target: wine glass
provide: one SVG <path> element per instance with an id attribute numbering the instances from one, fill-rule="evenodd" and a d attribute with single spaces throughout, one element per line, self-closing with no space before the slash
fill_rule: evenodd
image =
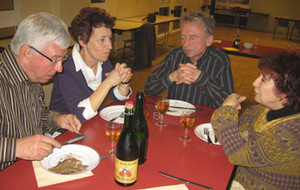
<path id="1" fill-rule="evenodd" d="M 108 138 L 111 142 L 111 149 L 107 150 L 108 153 L 113 154 L 114 154 L 115 151 L 114 146 L 114 142 L 119 138 L 122 128 L 120 124 L 118 123 L 112 122 L 108 122 L 106 125 L 105 132 L 106 130 L 106 134 Z"/>
<path id="2" fill-rule="evenodd" d="M 159 98 L 156 105 L 157 107 L 157 109 L 160 115 L 160 120 L 156 122 L 156 125 L 162 127 L 168 126 L 167 125 L 167 123 L 163 121 L 163 114 L 167 112 L 169 108 L 169 100 L 165 98 Z"/>
<path id="3" fill-rule="evenodd" d="M 143 109 L 144 113 L 145 120 L 147 120 L 149 118 L 150 114 L 150 107 L 144 105 Z"/>
<path id="4" fill-rule="evenodd" d="M 194 113 L 190 112 L 182 112 L 180 120 L 181 125 L 184 127 L 185 127 L 185 134 L 184 136 L 180 136 L 179 139 L 183 141 L 191 141 L 192 139 L 191 137 L 187 135 L 188 133 L 188 129 L 190 129 L 193 125 L 195 121 L 195 111 Z"/>

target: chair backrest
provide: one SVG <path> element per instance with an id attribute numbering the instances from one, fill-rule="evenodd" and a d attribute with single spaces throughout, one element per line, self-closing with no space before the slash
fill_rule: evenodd
<path id="1" fill-rule="evenodd" d="M 293 28 L 295 28 L 300 29 L 300 20 L 299 22 L 295 22 Z"/>
<path id="2" fill-rule="evenodd" d="M 289 25 L 289 21 L 288 20 L 278 19 L 277 24 L 280 26 L 284 27 L 288 27 Z"/>

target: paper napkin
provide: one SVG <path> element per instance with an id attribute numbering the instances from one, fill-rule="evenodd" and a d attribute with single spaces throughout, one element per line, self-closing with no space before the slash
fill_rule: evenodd
<path id="1" fill-rule="evenodd" d="M 177 185 L 163 186 L 150 188 L 144 189 L 140 189 L 143 190 L 188 190 L 188 189 L 185 184 L 181 184 Z"/>
<path id="2" fill-rule="evenodd" d="M 232 47 L 223 47 L 223 49 L 230 51 L 238 51 L 240 50 Z"/>
<path id="3" fill-rule="evenodd" d="M 94 174 L 90 171 L 81 174 L 71 175 L 60 175 L 51 173 L 44 170 L 41 166 L 39 161 L 32 161 L 34 171 L 38 187 L 41 187 L 56 184 L 60 183 L 74 180 L 91 176 Z"/>

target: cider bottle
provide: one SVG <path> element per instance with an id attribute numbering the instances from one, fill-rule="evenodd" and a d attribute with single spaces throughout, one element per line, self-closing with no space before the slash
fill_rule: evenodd
<path id="1" fill-rule="evenodd" d="M 129 101 L 127 101 L 125 105 L 125 114 L 124 125 L 120 138 L 116 147 L 115 162 L 115 179 L 116 183 L 122 186 L 128 186 L 132 185 L 137 181 L 138 167 L 138 147 L 133 129 L 133 121 L 134 107 L 133 102 Z"/>
<path id="2" fill-rule="evenodd" d="M 136 138 L 139 150 L 139 164 L 143 164 L 146 160 L 147 156 L 148 140 L 148 135 L 149 135 L 147 123 L 145 119 L 144 112 L 144 95 L 142 92 L 138 92 L 136 96 L 136 104 L 134 116 L 134 131 Z"/>
<path id="3" fill-rule="evenodd" d="M 239 49 L 240 45 L 240 36 L 239 29 L 237 29 L 237 34 L 236 32 L 235 38 L 233 43 L 233 47 Z"/>

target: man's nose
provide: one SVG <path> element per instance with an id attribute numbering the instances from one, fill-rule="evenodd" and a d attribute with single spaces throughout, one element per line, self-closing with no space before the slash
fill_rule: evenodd
<path id="1" fill-rule="evenodd" d="M 55 68 L 56 72 L 61 73 L 63 70 L 62 61 L 60 61 L 56 63 Z"/>

